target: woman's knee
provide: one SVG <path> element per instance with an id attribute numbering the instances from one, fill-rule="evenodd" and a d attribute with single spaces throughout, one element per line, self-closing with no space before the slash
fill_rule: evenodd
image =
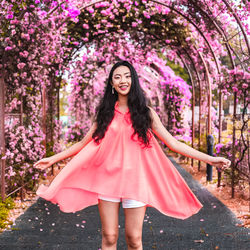
<path id="1" fill-rule="evenodd" d="M 141 246 L 142 242 L 142 236 L 141 234 L 135 233 L 134 234 L 128 233 L 130 234 L 126 234 L 126 240 L 129 247 L 133 249 L 134 247 L 134 249 L 138 249 Z"/>
<path id="2" fill-rule="evenodd" d="M 111 232 L 103 231 L 102 234 L 103 239 L 105 243 L 105 245 L 111 246 L 116 244 L 118 239 L 118 232 Z"/>

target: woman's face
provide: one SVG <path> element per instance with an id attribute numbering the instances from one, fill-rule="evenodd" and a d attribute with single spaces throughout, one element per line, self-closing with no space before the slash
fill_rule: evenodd
<path id="1" fill-rule="evenodd" d="M 119 95 L 127 95 L 129 92 L 131 87 L 131 83 L 132 83 L 130 70 L 127 66 L 123 66 L 123 65 L 116 68 L 113 73 L 112 80 L 112 85 Z"/>

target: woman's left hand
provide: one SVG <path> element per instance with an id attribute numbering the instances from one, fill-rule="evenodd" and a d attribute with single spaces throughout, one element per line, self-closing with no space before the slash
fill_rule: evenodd
<path id="1" fill-rule="evenodd" d="M 219 169 L 221 170 L 225 170 L 224 169 L 229 167 L 231 165 L 231 161 L 223 157 L 212 157 L 211 161 L 209 162 L 208 163 L 213 166 L 214 166 Z"/>

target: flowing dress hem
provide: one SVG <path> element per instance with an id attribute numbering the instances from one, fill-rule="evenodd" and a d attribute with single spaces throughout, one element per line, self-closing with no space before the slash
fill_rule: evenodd
<path id="1" fill-rule="evenodd" d="M 146 207 L 150 207 L 154 208 L 166 216 L 183 220 L 188 218 L 198 213 L 199 211 L 203 206 L 201 203 L 199 203 L 200 207 L 198 207 L 189 214 L 187 215 L 174 215 L 163 210 L 159 208 L 153 204 L 149 204 L 151 203 L 141 200 L 133 198 L 135 197 L 125 196 L 121 196 L 119 197 L 105 193 L 97 192 L 99 193 L 95 192 L 85 189 L 81 188 L 73 188 L 71 187 L 67 189 L 79 189 L 82 191 L 92 193 L 96 195 L 97 199 L 93 202 L 88 202 L 88 204 L 78 208 L 75 210 L 70 209 L 65 207 L 60 201 L 56 201 L 52 198 L 47 198 L 45 193 L 46 191 L 41 193 L 38 189 L 36 193 L 36 194 L 40 196 L 42 198 L 46 200 L 51 202 L 59 207 L 62 212 L 67 213 L 75 213 L 84 209 L 91 206 L 98 205 L 98 199 L 99 201 L 98 195 L 106 196 L 114 198 L 129 199 L 135 200 L 146 204 Z M 49 187 L 42 184 L 43 191 Z"/>

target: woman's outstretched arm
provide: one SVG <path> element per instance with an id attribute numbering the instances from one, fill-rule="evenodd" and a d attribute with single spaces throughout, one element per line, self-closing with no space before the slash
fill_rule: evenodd
<path id="1" fill-rule="evenodd" d="M 222 168 L 230 166 L 231 162 L 231 161 L 223 157 L 214 157 L 199 151 L 179 141 L 172 136 L 166 129 L 161 122 L 159 117 L 155 111 L 150 107 L 149 107 L 151 111 L 152 123 L 152 129 L 159 139 L 165 143 L 171 150 L 191 158 L 202 161 L 219 168 Z"/>
<path id="2" fill-rule="evenodd" d="M 38 168 L 42 170 L 43 170 L 49 167 L 55 163 L 62 160 L 72 156 L 76 154 L 85 146 L 91 141 L 92 137 L 93 134 L 96 128 L 96 122 L 94 122 L 89 130 L 82 140 L 74 144 L 70 147 L 67 149 L 59 153 L 47 158 L 44 158 L 38 161 L 34 164 L 34 167 Z"/>

